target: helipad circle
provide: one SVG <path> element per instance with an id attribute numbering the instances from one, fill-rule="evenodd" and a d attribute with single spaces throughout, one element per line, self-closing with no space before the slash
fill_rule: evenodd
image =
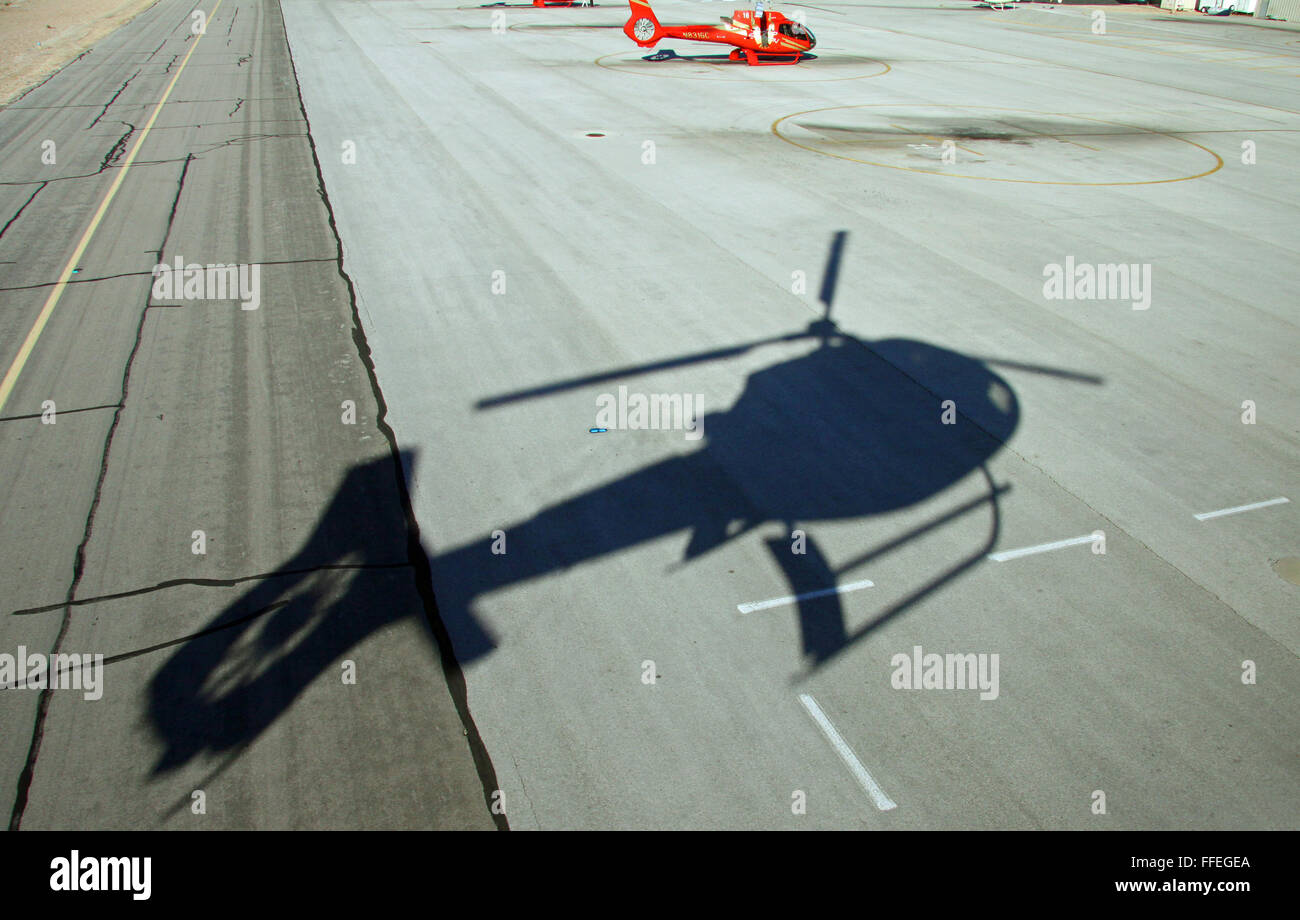
<path id="1" fill-rule="evenodd" d="M 838 159 L 885 168 L 957 178 L 1016 183 L 1073 186 L 1116 186 L 1158 184 L 1206 177 L 1224 166 L 1222 158 L 1207 147 L 1175 134 L 1091 116 L 988 106 L 857 104 L 806 110 L 780 117 L 771 124 L 772 133 L 793 146 Z"/>

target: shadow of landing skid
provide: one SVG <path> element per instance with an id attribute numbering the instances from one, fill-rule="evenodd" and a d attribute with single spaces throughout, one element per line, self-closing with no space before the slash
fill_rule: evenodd
<path id="1" fill-rule="evenodd" d="M 691 63 L 700 63 L 714 65 L 722 65 L 747 62 L 740 52 L 734 51 L 728 54 L 706 54 L 684 55 L 679 54 L 671 49 L 665 48 L 648 55 L 642 56 L 641 60 L 648 62 L 656 62 L 677 61 Z M 804 51 L 799 57 L 799 61 L 810 61 L 817 60 L 818 55 Z"/>

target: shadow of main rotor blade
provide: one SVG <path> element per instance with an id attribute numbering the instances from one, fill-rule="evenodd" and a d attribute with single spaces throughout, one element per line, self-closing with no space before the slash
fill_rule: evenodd
<path id="1" fill-rule="evenodd" d="M 806 331 L 793 334 L 758 340 L 748 343 L 645 364 L 627 366 L 609 371 L 584 376 L 486 398 L 478 401 L 474 406 L 481 410 L 519 401 L 535 398 L 640 374 L 686 366 L 693 364 L 739 356 L 756 347 L 764 345 L 795 341 L 810 336 Z"/>
<path id="2" fill-rule="evenodd" d="M 820 301 L 825 307 L 825 316 L 829 317 L 838 278 L 840 264 L 845 243 L 848 235 L 847 231 L 841 230 L 835 233 L 823 277 L 823 281 L 819 297 Z"/>
<path id="3" fill-rule="evenodd" d="M 980 361 L 987 365 L 1000 367 L 1015 371 L 1021 371 L 1058 377 L 1069 380 L 1094 385 L 1100 385 L 1104 383 L 1104 378 L 1094 375 L 1063 369 L 1028 363 L 1011 361 L 1001 359 L 972 356 L 974 360 Z"/>

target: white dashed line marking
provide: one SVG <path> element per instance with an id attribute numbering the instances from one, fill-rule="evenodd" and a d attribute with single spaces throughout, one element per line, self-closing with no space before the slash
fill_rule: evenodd
<path id="1" fill-rule="evenodd" d="M 1198 520 L 1203 521 L 1209 519 L 1243 512 L 1274 505 L 1289 503 L 1289 499 L 1285 497 L 1280 497 L 1264 501 L 1193 515 Z"/>
<path id="2" fill-rule="evenodd" d="M 747 614 L 752 612 L 795 603 L 802 600 L 831 595 L 851 592 L 875 586 L 873 582 L 868 579 L 831 588 L 820 590 L 792 596 L 781 597 L 757 602 L 738 604 L 737 608 L 741 614 Z"/>
<path id="3" fill-rule="evenodd" d="M 1092 542 L 1099 538 L 1099 531 L 1092 534 L 1039 545 L 989 554 L 988 558 L 994 561 L 1001 562 L 1030 555 L 1052 551 L 1063 548 Z"/>
<path id="4" fill-rule="evenodd" d="M 800 694 L 799 699 L 858 781 L 868 793 L 876 807 L 883 812 L 898 807 L 881 789 L 830 721 L 814 698 L 807 694 Z"/>

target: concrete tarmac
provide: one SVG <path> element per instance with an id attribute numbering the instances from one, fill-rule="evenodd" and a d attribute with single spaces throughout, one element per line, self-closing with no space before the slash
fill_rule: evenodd
<path id="1" fill-rule="evenodd" d="M 1296 590 L 1270 564 L 1297 551 L 1294 503 L 1201 521 L 1194 514 L 1294 494 L 1297 454 L 1295 191 L 1285 178 L 1296 147 L 1295 32 L 1209 25 L 1109 7 L 1103 35 L 1089 9 L 971 10 L 963 4 L 821 4 L 800 9 L 817 37 L 816 61 L 753 69 L 719 60 L 711 46 L 676 43 L 677 59 L 652 63 L 620 33 L 626 9 L 467 8 L 427 3 L 285 3 L 309 114 L 334 207 L 399 441 L 422 449 L 412 493 L 433 557 L 435 590 L 468 677 L 470 702 L 502 782 L 512 827 L 1113 827 L 1296 827 Z M 996 701 L 965 690 L 894 690 L 892 659 L 925 652 L 999 655 L 1001 686 Z M 588 430 L 621 385 L 631 393 L 701 397 L 704 438 L 692 442 L 682 430 Z M 1044 268 L 1072 263 L 1150 265 L 1150 302 L 1046 299 Z M 880 811 L 800 701 L 809 694 L 896 809 Z M 739 348 L 809 330 L 838 232 L 845 231 L 830 312 L 838 334 Z M 864 581 L 875 587 L 742 614 L 737 605 Z M 1099 532 L 1104 540 L 1006 561 L 987 555 Z M 662 3 L 663 22 L 705 22 L 730 6 Z M 957 424 L 942 425 L 943 400 L 954 400 Z M 1244 660 L 1269 677 L 1242 684 Z M 1245 399 L 1259 407 L 1255 425 L 1241 423 Z M 793 553 L 797 529 L 813 548 Z"/>
<path id="2" fill-rule="evenodd" d="M 1293 828 L 1300 826 L 1298 538 L 1297 199 L 1300 52 L 1294 29 L 1112 6 L 981 9 L 959 2 L 790 4 L 817 36 L 816 57 L 789 68 L 730 64 L 712 46 L 666 42 L 679 56 L 652 62 L 621 33 L 627 9 L 286 0 L 217 10 L 4 405 L 3 583 L 11 592 L 3 645 L 115 654 L 98 704 L 65 691 L 5 693 L 6 722 L 38 729 L 6 736 L 0 751 L 25 826 L 493 826 L 520 828 Z M 4 367 L 11 365 L 99 200 L 188 46 L 182 8 L 163 3 L 0 115 L 7 228 L 0 241 Z M 231 300 L 154 305 L 148 289 L 158 256 L 263 265 L 260 309 Z M 654 6 L 664 23 L 712 22 L 730 6 L 665 1 Z M 77 137 L 56 165 L 40 163 L 42 139 Z M 42 400 L 84 410 L 41 425 Z M 664 418 L 638 426 L 635 405 L 652 399 Z M 206 819 L 189 809 L 198 788 L 212 790 Z M 443 628 L 457 662 L 439 666 Z"/>

